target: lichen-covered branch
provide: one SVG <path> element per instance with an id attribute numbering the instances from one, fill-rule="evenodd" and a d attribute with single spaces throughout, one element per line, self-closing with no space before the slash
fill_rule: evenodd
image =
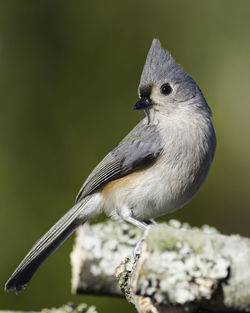
<path id="1" fill-rule="evenodd" d="M 88 305 L 83 303 L 78 305 L 74 305 L 73 303 L 68 303 L 70 304 L 66 304 L 58 308 L 46 308 L 42 309 L 41 313 L 97 313 L 97 312 L 94 306 L 88 306 Z M 0 310 L 0 313 L 26 313 L 23 311 L 16 311 Z M 37 313 L 39 312 L 34 312 L 30 311 L 27 313 Z"/>
<path id="2" fill-rule="evenodd" d="M 76 243 L 71 257 L 73 268 L 72 288 L 74 292 L 101 293 L 113 295 L 121 295 L 121 289 L 129 301 L 134 303 L 139 312 L 229 312 L 250 312 L 250 240 L 237 235 L 229 236 L 221 235 L 213 228 L 205 226 L 200 229 L 191 227 L 187 224 L 182 225 L 176 221 L 171 221 L 167 224 L 151 225 L 145 233 L 145 238 L 140 256 L 135 259 L 132 255 L 133 248 L 142 235 L 141 231 L 125 223 L 109 222 L 79 228 Z M 120 263 L 116 271 L 118 285 L 114 278 L 115 267 Z"/>
<path id="3" fill-rule="evenodd" d="M 132 254 L 134 246 L 141 238 L 143 234 L 141 230 L 126 223 L 114 222 L 109 220 L 104 223 L 96 224 L 90 226 L 87 224 L 78 228 L 76 238 L 76 242 L 73 250 L 71 254 L 72 272 L 72 293 L 103 294 L 117 296 L 123 296 L 114 274 L 116 268 L 124 258 Z"/>

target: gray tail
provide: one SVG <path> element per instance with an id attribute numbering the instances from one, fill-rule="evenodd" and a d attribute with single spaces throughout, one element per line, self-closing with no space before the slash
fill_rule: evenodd
<path id="1" fill-rule="evenodd" d="M 78 203 L 67 212 L 48 232 L 37 241 L 23 260 L 16 269 L 9 279 L 5 285 L 5 290 L 16 290 L 17 293 L 27 286 L 28 283 L 36 271 L 43 262 L 65 241 L 79 225 L 85 223 L 84 217 L 79 218 L 79 213 L 82 209 L 87 201 L 82 201 Z"/>

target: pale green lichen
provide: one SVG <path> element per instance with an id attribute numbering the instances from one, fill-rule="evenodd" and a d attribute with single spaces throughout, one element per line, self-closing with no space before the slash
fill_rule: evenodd
<path id="1" fill-rule="evenodd" d="M 195 229 L 189 229 L 187 224 L 183 230 L 181 223 L 171 220 L 168 225 L 162 225 L 152 226 L 145 241 L 147 246 L 147 250 L 150 251 L 149 257 L 145 260 L 140 270 L 138 278 L 138 291 L 140 295 L 152 297 L 156 301 L 161 303 L 182 304 L 190 302 L 199 299 L 210 299 L 220 280 L 224 279 L 228 276 L 230 264 L 229 260 L 221 256 L 217 253 L 206 253 L 203 251 L 205 242 L 204 236 L 199 236 L 198 233 L 207 235 L 210 234 L 217 234 L 216 230 L 205 225 L 201 230 Z"/>
<path id="2" fill-rule="evenodd" d="M 158 303 L 170 305 L 184 305 L 188 307 L 201 304 L 212 305 L 216 302 L 216 308 L 230 308 L 232 313 L 237 308 L 247 311 L 250 303 L 250 273 L 249 269 L 250 259 L 250 240 L 237 235 L 233 236 L 226 236 L 219 234 L 217 230 L 206 225 L 200 228 L 192 228 L 189 224 L 171 220 L 168 224 L 152 225 L 147 231 L 143 246 L 143 255 L 137 264 L 131 255 L 134 247 L 143 235 L 140 230 L 125 223 L 118 223 L 109 221 L 100 225 L 92 225 L 86 232 L 82 241 L 83 249 L 87 254 L 86 263 L 91 275 L 87 277 L 88 273 L 83 268 L 82 284 L 90 282 L 96 287 L 99 281 L 103 281 L 105 275 L 110 279 L 116 266 L 120 263 L 123 257 L 130 256 L 123 264 L 123 270 L 120 270 L 118 277 L 120 286 L 129 301 L 133 301 L 134 293 L 130 284 L 137 283 L 137 294 L 143 296 L 149 296 Z M 111 280 L 106 280 L 105 284 L 110 290 Z M 136 282 L 134 280 L 136 276 L 138 278 Z"/>
<path id="3" fill-rule="evenodd" d="M 156 252 L 152 253 L 143 265 L 139 276 L 138 285 L 139 294 L 152 297 L 159 302 L 159 298 L 164 299 L 163 303 L 182 304 L 203 298 L 206 299 L 210 299 L 217 285 L 219 280 L 224 279 L 228 276 L 228 271 L 230 264 L 228 260 L 208 255 L 197 255 L 190 253 L 193 251 L 184 243 L 182 248 L 171 251 L 166 251 L 162 253 Z"/>
<path id="4" fill-rule="evenodd" d="M 214 228 L 207 225 L 202 226 L 200 229 L 196 227 L 191 228 L 187 222 L 182 224 L 176 220 L 170 220 L 167 224 L 153 225 L 150 230 L 150 236 L 147 236 L 146 241 L 148 250 L 152 251 L 155 250 L 162 251 L 169 250 L 178 249 L 178 242 L 183 242 L 183 238 L 192 248 L 196 253 L 202 253 L 204 245 L 204 236 L 209 235 L 215 235 L 220 233 Z M 197 234 L 196 236 L 193 234 Z"/>
<path id="5" fill-rule="evenodd" d="M 78 305 L 75 305 L 71 303 L 62 306 L 58 308 L 52 308 L 48 309 L 46 308 L 41 311 L 43 313 L 97 313 L 96 308 L 93 306 L 88 306 L 88 305 L 83 303 Z"/>
<path id="6" fill-rule="evenodd" d="M 166 228 L 169 227 L 163 224 L 162 224 L 160 225 L 154 226 L 153 225 L 151 230 L 150 231 L 150 236 L 147 236 L 145 240 L 147 247 L 148 250 L 152 251 L 156 249 L 159 251 L 172 250 L 176 245 L 176 241 L 177 241 L 176 237 L 170 235 L 168 236 L 162 236 L 162 234 L 166 234 Z"/>
<path id="7" fill-rule="evenodd" d="M 87 253 L 88 257 L 88 260 L 95 260 L 96 263 L 90 267 L 90 270 L 94 276 L 98 276 L 102 273 L 104 275 L 110 276 L 114 274 L 114 270 L 120 263 L 123 258 L 127 256 L 132 254 L 133 249 L 136 244 L 141 238 L 143 234 L 141 230 L 126 223 L 115 223 L 111 221 L 106 222 L 101 224 L 96 224 L 89 227 L 85 235 L 84 242 L 84 249 Z"/>
<path id="8" fill-rule="evenodd" d="M 104 223 L 91 225 L 86 224 L 78 229 L 75 246 L 71 254 L 72 270 L 72 293 L 83 293 L 88 292 L 98 294 L 105 294 L 122 295 L 114 275 L 115 270 L 125 257 L 132 255 L 134 247 L 138 241 L 142 238 L 143 234 L 141 230 L 133 226 L 126 223 L 121 223 L 108 220 Z"/>

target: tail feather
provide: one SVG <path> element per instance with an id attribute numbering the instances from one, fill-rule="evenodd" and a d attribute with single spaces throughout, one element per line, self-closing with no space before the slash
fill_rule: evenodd
<path id="1" fill-rule="evenodd" d="M 86 221 L 83 217 L 79 218 L 79 212 L 81 211 L 88 200 L 84 199 L 85 200 L 78 203 L 67 212 L 49 231 L 36 242 L 20 264 L 11 276 L 5 285 L 5 289 L 6 291 L 14 289 L 18 292 L 25 288 L 35 272 L 44 261 L 66 240 L 78 226 Z"/>

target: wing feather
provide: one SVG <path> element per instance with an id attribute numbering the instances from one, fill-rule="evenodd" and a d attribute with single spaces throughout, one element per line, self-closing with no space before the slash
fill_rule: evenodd
<path id="1" fill-rule="evenodd" d="M 100 189 L 109 182 L 127 175 L 134 171 L 143 167 L 149 164 L 154 160 L 155 160 L 162 150 L 162 142 L 160 134 L 155 125 L 148 124 L 145 118 L 140 123 L 135 126 L 129 134 L 99 163 L 89 176 L 83 185 L 75 201 L 78 202 L 88 195 Z"/>

